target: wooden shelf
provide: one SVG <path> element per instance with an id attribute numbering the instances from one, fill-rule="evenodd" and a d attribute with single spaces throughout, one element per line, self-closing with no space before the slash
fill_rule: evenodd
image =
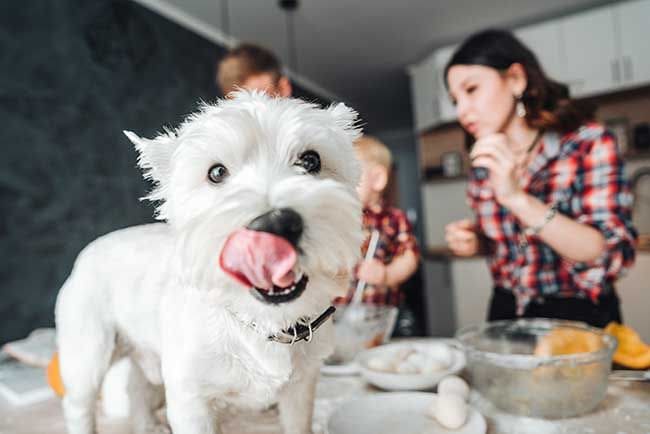
<path id="1" fill-rule="evenodd" d="M 644 253 L 650 253 L 650 234 L 639 234 L 638 238 L 637 251 L 637 252 Z"/>

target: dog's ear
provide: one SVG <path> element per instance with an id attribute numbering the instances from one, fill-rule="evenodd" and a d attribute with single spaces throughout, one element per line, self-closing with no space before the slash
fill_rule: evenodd
<path id="1" fill-rule="evenodd" d="M 153 201 L 161 201 L 165 199 L 164 194 L 164 190 L 168 180 L 171 175 L 171 162 L 172 156 L 177 146 L 177 136 L 172 132 L 166 131 L 153 139 L 142 138 L 130 131 L 123 131 L 129 140 L 134 144 L 138 154 L 138 166 L 143 169 L 145 178 L 154 181 L 155 188 L 144 198 Z"/>
<path id="2" fill-rule="evenodd" d="M 361 136 L 361 129 L 358 125 L 358 113 L 353 109 L 347 106 L 343 103 L 338 103 L 332 105 L 327 108 L 327 112 L 333 117 L 336 124 L 348 135 L 349 139 L 353 142 Z"/>

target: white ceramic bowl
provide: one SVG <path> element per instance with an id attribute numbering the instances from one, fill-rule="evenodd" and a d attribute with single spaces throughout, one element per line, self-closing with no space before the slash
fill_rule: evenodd
<path id="1" fill-rule="evenodd" d="M 459 372 L 465 367 L 465 356 L 463 352 L 451 345 L 452 339 L 435 339 L 423 339 L 411 342 L 406 341 L 389 344 L 367 350 L 359 354 L 357 359 L 361 375 L 368 383 L 385 390 L 397 391 L 416 390 L 429 390 L 435 387 L 442 378 Z M 396 353 L 409 349 L 414 349 L 419 353 L 430 356 L 433 363 L 437 360 L 434 355 L 438 353 L 442 345 L 448 349 L 449 363 L 446 368 L 423 373 L 415 373 L 411 374 L 380 371 L 369 368 L 369 361 L 376 358 L 387 359 L 394 358 Z"/>

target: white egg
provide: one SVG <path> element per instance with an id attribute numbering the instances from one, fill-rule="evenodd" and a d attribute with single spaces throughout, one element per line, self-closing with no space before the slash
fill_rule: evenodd
<path id="1" fill-rule="evenodd" d="M 406 358 L 406 362 L 412 363 L 420 368 L 420 370 L 426 366 L 429 360 L 426 354 L 425 354 L 418 352 L 413 352 Z"/>
<path id="2" fill-rule="evenodd" d="M 441 395 L 439 393 L 434 407 L 436 420 L 444 427 L 450 429 L 457 429 L 464 425 L 467 419 L 469 411 L 468 405 L 461 396 L 454 394 Z"/>
<path id="3" fill-rule="evenodd" d="M 394 371 L 395 367 L 393 362 L 391 359 L 380 357 L 373 357 L 368 360 L 366 364 L 368 368 L 377 371 L 385 372 L 389 372 Z"/>
<path id="4" fill-rule="evenodd" d="M 429 348 L 427 352 L 431 359 L 435 361 L 445 369 L 451 365 L 453 360 L 453 356 L 452 352 L 448 346 L 444 344 L 440 344 L 438 345 L 434 345 Z"/>
<path id="5" fill-rule="evenodd" d="M 422 369 L 421 368 L 422 373 L 431 374 L 440 371 L 447 370 L 448 366 L 442 364 L 437 361 L 429 359 L 426 364 Z"/>
<path id="6" fill-rule="evenodd" d="M 438 387 L 438 392 L 440 395 L 455 394 L 462 397 L 466 402 L 469 397 L 470 389 L 467 383 L 463 379 L 455 375 L 451 375 L 444 378 L 439 382 Z"/>
<path id="7" fill-rule="evenodd" d="M 395 353 L 395 357 L 396 361 L 400 362 L 407 359 L 411 354 L 415 353 L 415 349 L 411 347 L 402 347 L 404 348 L 399 348 L 399 350 Z"/>
<path id="8" fill-rule="evenodd" d="M 418 374 L 419 370 L 418 366 L 414 364 L 407 361 L 403 361 L 398 364 L 396 368 L 396 372 L 402 374 Z"/>

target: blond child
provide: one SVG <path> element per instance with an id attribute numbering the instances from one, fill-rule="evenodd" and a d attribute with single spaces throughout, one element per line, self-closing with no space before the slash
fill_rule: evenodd
<path id="1" fill-rule="evenodd" d="M 364 303 L 398 306 L 403 299 L 398 286 L 406 281 L 417 269 L 419 254 L 416 240 L 412 232 L 411 224 L 402 210 L 388 205 L 383 196 L 388 184 L 392 165 L 392 157 L 390 151 L 385 144 L 373 137 L 366 135 L 357 140 L 355 146 L 362 169 L 361 180 L 357 190 L 363 206 L 363 227 L 367 238 L 362 247 L 362 254 L 364 258 L 372 231 L 377 230 L 379 234 L 379 239 L 373 259 L 359 263 L 355 271 L 355 277 L 351 283 L 351 289 L 345 301 L 349 301 L 359 280 L 364 280 L 366 284 L 362 299 Z"/>

